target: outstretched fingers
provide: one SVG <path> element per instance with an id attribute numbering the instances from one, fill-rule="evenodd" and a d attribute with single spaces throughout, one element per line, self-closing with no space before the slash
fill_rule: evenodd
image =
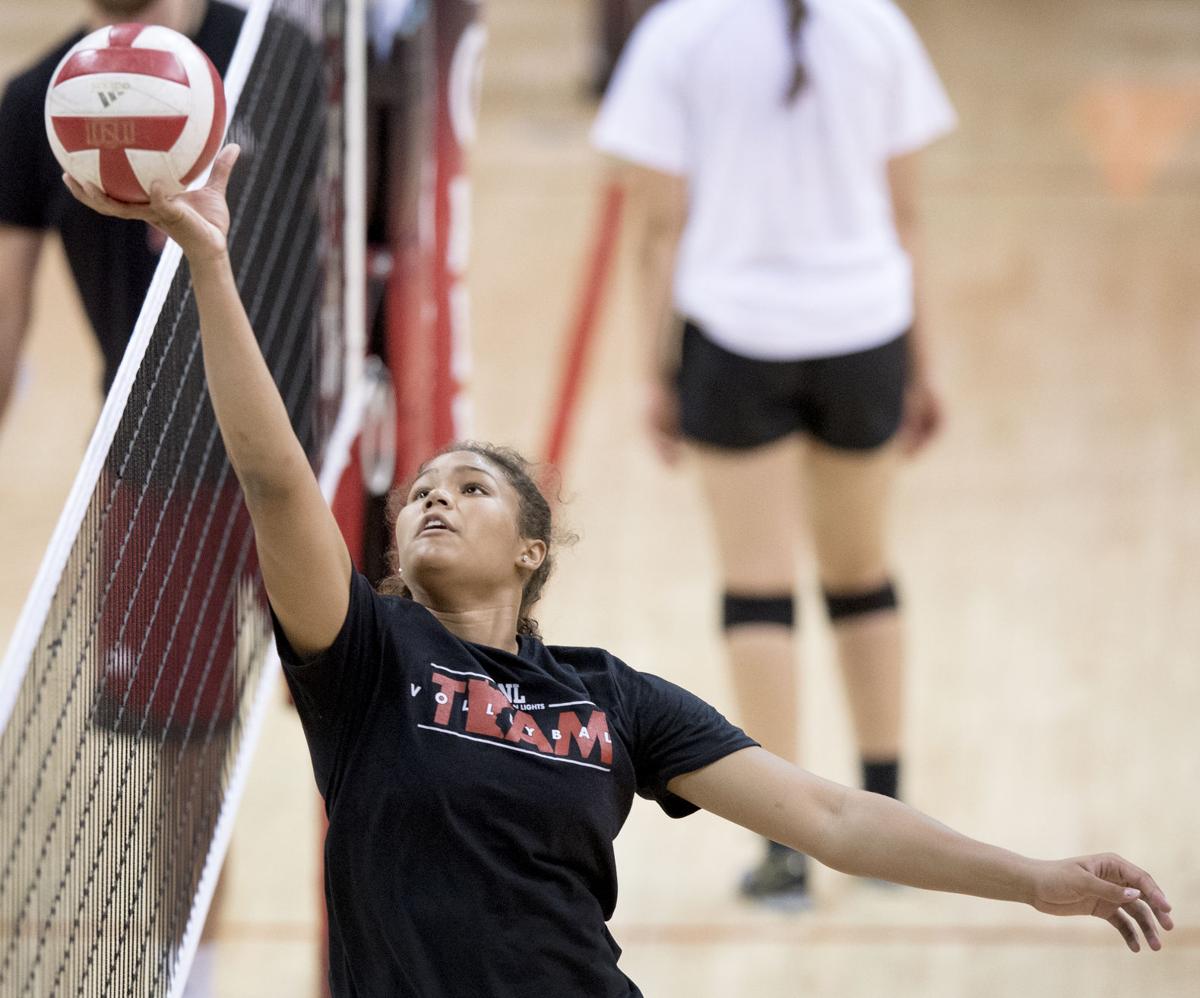
<path id="1" fill-rule="evenodd" d="M 1165 895 L 1149 874 L 1142 873 L 1143 881 L 1138 884 L 1143 898 L 1161 927 L 1169 931 L 1175 927 L 1170 913 L 1172 908 Z"/>
<path id="2" fill-rule="evenodd" d="M 1122 909 L 1118 909 L 1105 919 L 1114 926 L 1121 935 L 1130 951 L 1134 953 L 1140 952 L 1140 943 L 1133 920 Z"/>
<path id="3" fill-rule="evenodd" d="M 150 187 L 150 205 L 152 209 L 152 215 L 147 220 L 165 230 L 184 218 L 184 210 L 182 203 L 172 198 L 167 192 L 164 183 L 155 180 Z"/>
<path id="4" fill-rule="evenodd" d="M 81 183 L 69 174 L 63 173 L 64 183 L 75 197 L 86 205 L 103 214 L 118 218 L 150 221 L 151 208 L 147 205 L 126 203 L 109 197 L 103 190 L 91 183 Z"/>
<path id="5" fill-rule="evenodd" d="M 1136 922 L 1152 951 L 1157 951 L 1162 948 L 1162 943 L 1158 933 L 1154 914 L 1150 906 L 1144 900 L 1138 900 L 1125 906 L 1123 911 Z"/>
<path id="6" fill-rule="evenodd" d="M 1172 908 L 1164 893 L 1151 875 L 1134 864 L 1118 856 L 1112 856 L 1110 862 L 1116 866 L 1116 878 L 1139 892 L 1141 898 L 1153 913 L 1158 922 L 1165 930 L 1173 929 L 1173 921 L 1170 915 Z"/>
<path id="7" fill-rule="evenodd" d="M 1158 934 L 1155 918 L 1150 907 L 1143 901 L 1137 900 L 1115 910 L 1106 920 L 1118 930 L 1132 952 L 1139 952 L 1141 947 L 1138 928 L 1152 951 L 1159 951 L 1162 947 L 1162 942 Z"/>
<path id="8" fill-rule="evenodd" d="M 224 196 L 232 170 L 241 152 L 240 146 L 236 144 L 228 144 L 220 151 L 215 162 L 207 185 Z"/>
<path id="9" fill-rule="evenodd" d="M 237 146 L 224 151 L 220 173 L 209 186 L 196 191 L 170 193 L 164 183 L 156 180 L 150 186 L 148 204 L 129 204 L 112 199 L 96 186 L 64 175 L 64 182 L 78 200 L 99 213 L 118 218 L 143 221 L 155 227 L 177 243 L 193 264 L 202 259 L 217 259 L 227 252 L 226 237 L 229 221 L 228 207 L 225 202 L 223 188 L 237 155 Z"/>

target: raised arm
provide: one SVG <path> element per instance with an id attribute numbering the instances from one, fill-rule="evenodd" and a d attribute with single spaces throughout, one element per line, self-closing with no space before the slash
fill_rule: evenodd
<path id="1" fill-rule="evenodd" d="M 33 283 L 43 235 L 40 230 L 0 224 L 0 426 L 11 399 L 22 346 L 29 325 L 33 292 Z"/>
<path id="2" fill-rule="evenodd" d="M 1170 905 L 1150 875 L 1122 858 L 1111 854 L 1041 862 L 964 836 L 894 799 L 845 787 L 820 778 L 757 747 L 734 753 L 703 769 L 673 779 L 667 788 L 693 803 L 768 838 L 807 853 L 825 865 L 845 873 L 882 879 L 921 888 L 1026 903 L 1045 913 L 1061 915 L 1092 915 L 1105 919 L 1119 931 L 1132 951 L 1139 951 L 1138 925 L 1153 951 L 1162 947 L 1154 920 L 1165 929 L 1171 929 Z"/>
<path id="3" fill-rule="evenodd" d="M 312 656 L 331 645 L 347 614 L 351 562 L 339 528 L 322 494 L 246 316 L 231 267 L 226 239 L 230 220 L 224 192 L 239 149 L 229 145 L 219 155 L 206 188 L 168 198 L 156 184 L 150 205 L 128 205 L 108 198 L 91 184 L 85 189 L 68 177 L 63 178 L 77 198 L 102 213 L 151 222 L 179 244 L 188 260 L 201 321 L 201 336 L 205 371 L 213 405 L 229 457 L 241 485 L 254 526 L 260 565 L 271 603 L 292 646 L 301 656 Z"/>

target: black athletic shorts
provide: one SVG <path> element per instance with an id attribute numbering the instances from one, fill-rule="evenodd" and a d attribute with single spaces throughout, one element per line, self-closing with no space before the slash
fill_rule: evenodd
<path id="1" fill-rule="evenodd" d="M 747 449 L 770 443 L 795 432 L 805 432 L 833 448 L 866 451 L 880 446 L 892 438 L 900 426 L 908 371 L 908 333 L 904 333 L 878 347 L 850 354 L 794 361 L 765 361 L 736 354 L 713 342 L 695 323 L 685 320 L 679 378 L 682 435 L 695 442 L 730 449 Z"/>

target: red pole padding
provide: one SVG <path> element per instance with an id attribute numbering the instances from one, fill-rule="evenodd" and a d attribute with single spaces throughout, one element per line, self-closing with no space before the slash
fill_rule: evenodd
<path id="1" fill-rule="evenodd" d="M 586 269 L 573 323 L 569 329 L 559 387 L 543 452 L 545 462 L 557 466 L 562 460 L 576 411 L 580 389 L 585 374 L 588 356 L 614 255 L 619 232 L 623 193 L 619 184 L 611 181 L 602 192 L 600 213 L 591 252 L 586 262 Z"/>

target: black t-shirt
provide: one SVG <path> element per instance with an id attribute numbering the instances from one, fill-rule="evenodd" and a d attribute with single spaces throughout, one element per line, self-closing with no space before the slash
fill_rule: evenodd
<path id="1" fill-rule="evenodd" d="M 616 966 L 621 951 L 606 929 L 618 895 L 613 844 L 636 793 L 656 801 L 673 818 L 692 814 L 697 808 L 666 790 L 668 781 L 756 743 L 702 700 L 663 679 L 635 671 L 602 649 L 551 647 L 522 635 L 518 655 L 458 639 L 413 600 L 379 595 L 355 572 L 346 621 L 332 647 L 305 665 L 275 626 L 287 678 L 300 714 L 329 821 L 325 852 L 332 992 L 338 998 L 525 998 L 530 995 L 635 998 L 641 994 Z"/>
<path id="2" fill-rule="evenodd" d="M 104 391 L 110 388 L 136 322 L 160 255 L 161 239 L 144 223 L 101 216 L 75 200 L 61 181 L 62 169 L 54 156 L 45 133 L 44 114 L 45 96 L 55 69 L 69 49 L 87 34 L 81 29 L 30 68 L 10 80 L 0 104 L 0 224 L 39 229 L 57 228 L 61 235 L 67 258 L 104 358 Z M 203 23 L 193 40 L 207 54 L 223 77 L 239 35 L 245 11 L 216 0 L 210 0 Z"/>

